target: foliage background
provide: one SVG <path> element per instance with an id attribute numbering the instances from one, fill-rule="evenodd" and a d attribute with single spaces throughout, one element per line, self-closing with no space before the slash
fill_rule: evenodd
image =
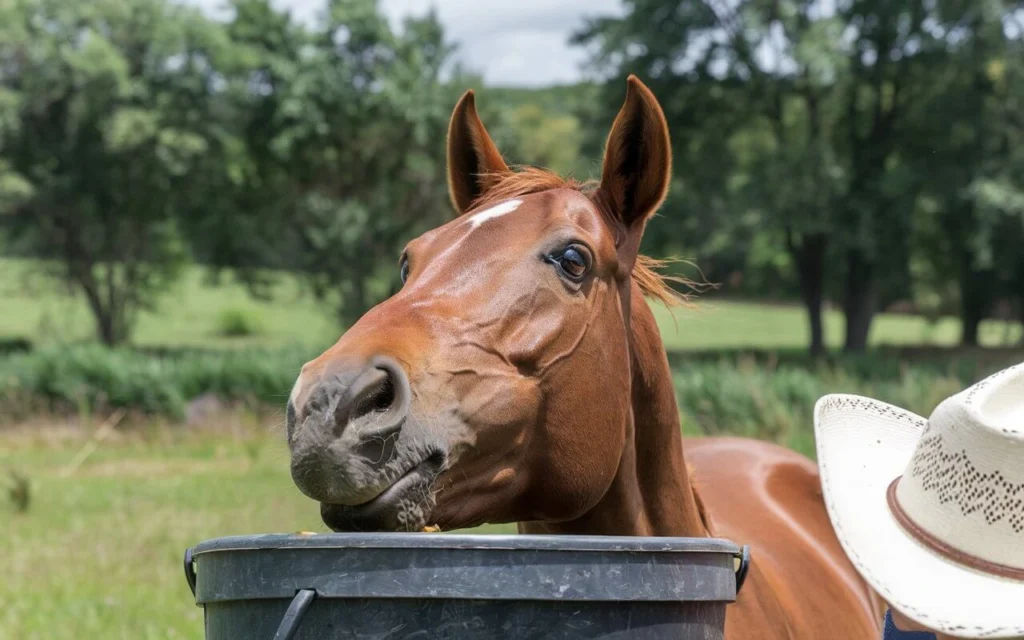
<path id="1" fill-rule="evenodd" d="M 542 166 L 583 179 L 597 176 L 605 135 L 624 95 L 626 75 L 634 72 L 655 91 L 670 123 L 674 152 L 673 189 L 643 240 L 647 254 L 681 258 L 671 269 L 709 286 L 687 310 L 655 309 L 672 365 L 684 434 L 735 434 L 770 439 L 812 456 L 811 407 L 825 392 L 861 393 L 928 415 L 941 398 L 1024 356 L 1024 54 L 1024 3 L 1000 0 L 624 0 L 622 14 L 579 21 L 573 41 L 590 56 L 585 78 L 577 84 L 531 89 L 489 86 L 457 64 L 452 43 L 432 12 L 391 25 L 375 0 L 329 0 L 319 21 L 300 24 L 266 0 L 229 0 L 223 21 L 169 0 L 6 0 L 0 3 L 0 489 L 0 554 L 9 570 L 0 588 L 0 638 L 201 637 L 201 618 L 180 577 L 180 552 L 203 538 L 260 531 L 323 530 L 316 510 L 288 479 L 281 408 L 301 364 L 331 344 L 352 321 L 399 286 L 398 257 L 405 242 L 452 216 L 445 185 L 444 142 L 450 111 L 461 92 L 475 87 L 482 117 L 510 163 Z"/>

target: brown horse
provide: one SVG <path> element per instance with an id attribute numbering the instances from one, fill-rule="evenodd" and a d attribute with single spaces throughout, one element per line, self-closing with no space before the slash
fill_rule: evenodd
<path id="1" fill-rule="evenodd" d="M 293 480 L 306 495 L 320 502 L 323 521 L 334 530 L 417 530 L 432 524 L 449 529 L 516 521 L 522 533 L 721 537 L 752 546 L 754 560 L 745 587 L 726 615 L 728 638 L 870 639 L 880 637 L 882 614 L 870 592 L 845 558 L 827 519 L 813 462 L 772 444 L 738 439 L 698 439 L 684 445 L 667 357 L 646 296 L 671 301 L 674 295 L 638 250 L 646 223 L 663 201 L 670 181 L 670 140 L 662 110 L 648 88 L 631 76 L 625 102 L 609 133 L 600 184 L 582 185 L 533 168 L 514 173 L 506 165 L 479 118 L 469 91 L 453 110 L 448 139 L 449 189 L 458 217 L 410 242 L 400 260 L 403 289 L 364 315 L 331 349 L 303 367 L 287 406 Z"/>

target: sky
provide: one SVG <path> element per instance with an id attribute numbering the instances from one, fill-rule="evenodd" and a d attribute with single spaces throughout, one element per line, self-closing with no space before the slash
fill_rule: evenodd
<path id="1" fill-rule="evenodd" d="M 580 78 L 585 52 L 568 44 L 569 35 L 581 25 L 586 17 L 597 15 L 622 14 L 621 0 L 380 0 L 382 9 L 396 27 L 405 15 L 421 15 L 433 6 L 446 30 L 447 37 L 458 46 L 457 57 L 467 68 L 482 74 L 487 84 L 505 86 L 544 86 L 573 82 Z M 323 7 L 323 0 L 272 0 L 277 7 L 291 11 L 300 20 L 312 20 Z M 184 0 L 216 15 L 223 0 Z"/>

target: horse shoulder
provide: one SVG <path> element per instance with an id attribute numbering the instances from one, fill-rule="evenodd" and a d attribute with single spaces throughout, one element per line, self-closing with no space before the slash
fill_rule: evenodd
<path id="1" fill-rule="evenodd" d="M 713 535 L 751 546 L 752 567 L 746 583 L 735 604 L 730 605 L 727 621 L 727 638 L 739 640 L 762 638 L 826 638 L 858 640 L 881 637 L 882 612 L 873 594 L 848 561 L 831 527 L 821 493 L 816 465 L 806 457 L 772 443 L 741 438 L 699 438 L 685 441 L 686 458 L 708 514 Z"/>

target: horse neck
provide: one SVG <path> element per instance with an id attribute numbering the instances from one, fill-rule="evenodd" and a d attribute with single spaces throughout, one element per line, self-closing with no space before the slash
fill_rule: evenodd
<path id="1" fill-rule="evenodd" d="M 631 384 L 632 424 L 627 425 L 627 443 L 620 459 L 619 470 L 608 491 L 595 507 L 575 521 L 556 523 L 522 523 L 519 530 L 526 533 L 707 537 L 709 533 L 702 507 L 691 483 L 684 457 L 677 402 L 667 358 L 654 317 L 638 287 L 634 284 L 631 299 Z"/>

